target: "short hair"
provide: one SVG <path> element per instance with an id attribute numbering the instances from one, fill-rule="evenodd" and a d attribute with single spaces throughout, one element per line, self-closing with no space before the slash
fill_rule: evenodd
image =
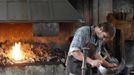
<path id="1" fill-rule="evenodd" d="M 108 22 L 103 22 L 105 23 L 101 23 L 97 25 L 100 29 L 102 26 L 102 31 L 108 33 L 110 37 L 114 38 L 113 37 L 115 36 L 116 30 L 114 26 L 110 23 Z"/>

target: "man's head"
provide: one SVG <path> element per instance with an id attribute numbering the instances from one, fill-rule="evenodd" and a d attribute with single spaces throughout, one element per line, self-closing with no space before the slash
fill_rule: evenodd
<path id="1" fill-rule="evenodd" d="M 112 40 L 114 38 L 116 30 L 115 29 L 111 23 L 105 22 L 103 23 L 102 23 L 96 26 L 95 28 L 95 32 L 98 38 L 103 40 L 104 41 Z"/>

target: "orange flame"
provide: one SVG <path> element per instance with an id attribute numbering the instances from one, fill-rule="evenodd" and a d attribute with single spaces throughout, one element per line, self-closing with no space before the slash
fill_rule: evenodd
<path id="1" fill-rule="evenodd" d="M 15 43 L 15 44 L 12 48 L 12 53 L 11 51 L 12 59 L 13 59 L 17 61 L 25 59 L 24 58 L 23 53 L 21 49 L 21 43 L 19 42 L 20 43 Z"/>

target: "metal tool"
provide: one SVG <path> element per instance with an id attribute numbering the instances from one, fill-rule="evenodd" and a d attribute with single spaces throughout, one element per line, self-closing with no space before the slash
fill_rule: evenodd
<path id="1" fill-rule="evenodd" d="M 102 74 L 112 75 L 120 73 L 124 68 L 125 66 L 125 61 L 122 57 L 121 61 L 120 65 L 119 63 L 118 60 L 115 58 L 111 57 L 105 48 L 104 47 L 104 52 L 106 52 L 102 54 L 105 54 L 104 59 L 104 61 L 107 57 L 109 59 L 111 63 L 113 63 L 117 64 L 118 62 L 119 65 L 117 67 L 111 68 L 107 68 L 103 66 L 102 65 L 98 67 L 99 72 Z"/>

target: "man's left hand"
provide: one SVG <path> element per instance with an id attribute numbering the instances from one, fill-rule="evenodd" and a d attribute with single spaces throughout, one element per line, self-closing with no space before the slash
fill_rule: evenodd
<path id="1" fill-rule="evenodd" d="M 114 63 L 111 64 L 110 62 L 107 66 L 109 68 L 117 67 L 118 65 Z"/>

